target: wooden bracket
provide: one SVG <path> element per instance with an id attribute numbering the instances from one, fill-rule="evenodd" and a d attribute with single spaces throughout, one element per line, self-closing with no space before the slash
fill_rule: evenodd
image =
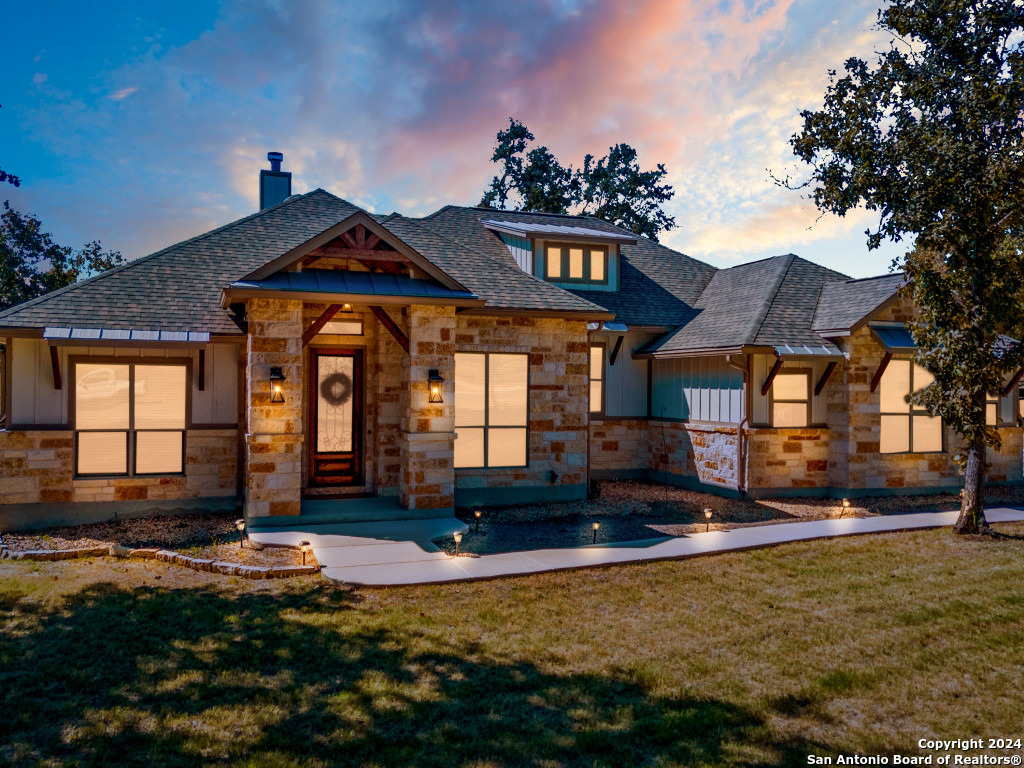
<path id="1" fill-rule="evenodd" d="M 200 348 L 198 356 L 198 368 L 197 387 L 198 391 L 205 391 L 205 379 L 206 361 L 205 350 L 201 349 Z"/>
<path id="2" fill-rule="evenodd" d="M 388 330 L 402 348 L 408 353 L 410 349 L 408 337 L 397 325 L 382 307 L 378 306 L 371 306 L 370 309 L 379 322 Z"/>
<path id="3" fill-rule="evenodd" d="M 59 391 L 62 390 L 62 378 L 60 364 L 59 351 L 55 345 L 50 345 L 49 349 L 52 372 L 54 389 Z"/>
<path id="4" fill-rule="evenodd" d="M 782 358 L 777 358 L 766 379 L 761 389 L 762 396 L 767 396 L 773 382 L 782 365 Z"/>
<path id="5" fill-rule="evenodd" d="M 1011 380 L 1000 392 L 1000 396 L 1003 397 L 1009 395 L 1018 384 L 1024 374 L 1024 368 L 1020 368 Z"/>
<path id="6" fill-rule="evenodd" d="M 612 350 L 609 360 L 609 366 L 614 365 L 624 338 L 621 334 L 617 339 L 615 344 Z"/>
<path id="7" fill-rule="evenodd" d="M 877 370 L 872 379 L 870 390 L 874 394 L 887 367 L 893 356 L 891 352 L 887 352 L 884 356 Z"/>
<path id="8" fill-rule="evenodd" d="M 306 346 L 321 330 L 342 308 L 342 304 L 331 304 L 302 334 L 302 345 Z"/>
<path id="9" fill-rule="evenodd" d="M 814 392 L 815 396 L 820 395 L 830 378 L 837 364 L 834 360 L 828 363 L 825 370 L 816 385 Z"/>

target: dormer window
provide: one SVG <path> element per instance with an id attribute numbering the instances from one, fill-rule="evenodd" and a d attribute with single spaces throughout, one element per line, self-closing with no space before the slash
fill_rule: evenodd
<path id="1" fill-rule="evenodd" d="M 545 279 L 550 282 L 563 283 L 577 283 L 606 285 L 608 281 L 608 247 L 573 243 L 545 243 Z"/>

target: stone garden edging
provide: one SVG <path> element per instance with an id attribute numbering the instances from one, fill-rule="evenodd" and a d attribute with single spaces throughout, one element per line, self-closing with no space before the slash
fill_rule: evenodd
<path id="1" fill-rule="evenodd" d="M 74 559 L 85 557 L 99 557 L 110 556 L 129 559 L 141 559 L 156 560 L 198 571 L 254 579 L 287 578 L 318 573 L 319 565 L 278 566 L 252 566 L 211 559 L 193 558 L 173 551 L 155 547 L 149 548 L 130 548 L 114 544 L 114 545 L 61 550 L 42 550 L 12 551 L 6 548 L 0 548 L 0 559 L 38 561 L 52 561 Z"/>

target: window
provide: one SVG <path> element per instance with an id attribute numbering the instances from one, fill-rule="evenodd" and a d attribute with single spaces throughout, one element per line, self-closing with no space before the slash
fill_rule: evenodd
<path id="1" fill-rule="evenodd" d="M 931 374 L 920 366 L 907 359 L 893 359 L 885 369 L 880 384 L 880 410 L 881 416 L 880 453 L 927 452 L 941 452 L 943 448 L 942 423 L 940 417 L 933 417 L 925 409 L 907 402 L 906 398 L 912 393 L 922 389 L 933 381 Z"/>
<path id="2" fill-rule="evenodd" d="M 986 426 L 999 426 L 999 401 L 1000 399 L 998 394 L 988 394 L 986 400 Z"/>
<path id="3" fill-rule="evenodd" d="M 549 281 L 565 283 L 573 282 L 607 284 L 607 271 L 608 249 L 604 246 L 591 246 L 579 244 L 545 244 L 545 278 Z"/>
<path id="4" fill-rule="evenodd" d="M 342 335 L 352 335 L 359 336 L 363 335 L 363 323 L 361 319 L 355 320 L 335 320 L 329 321 L 320 329 L 319 334 Z"/>
<path id="5" fill-rule="evenodd" d="M 807 427 L 810 421 L 810 372 L 806 370 L 796 370 L 792 371 L 780 371 L 774 378 L 771 388 L 771 402 L 772 426 L 777 428 L 792 427 Z"/>
<path id="6" fill-rule="evenodd" d="M 592 344 L 590 348 L 589 373 L 590 383 L 590 413 L 604 413 L 604 362 L 606 350 L 606 344 L 600 344 Z"/>
<path id="7" fill-rule="evenodd" d="M 180 474 L 184 472 L 184 447 L 187 401 L 187 363 L 133 363 L 89 361 L 74 363 L 74 410 L 77 476 Z"/>
<path id="8" fill-rule="evenodd" d="M 456 353 L 455 358 L 455 421 L 456 433 L 454 461 L 455 468 L 522 467 L 527 465 L 528 377 L 528 356 L 524 354 L 472 353 Z"/>

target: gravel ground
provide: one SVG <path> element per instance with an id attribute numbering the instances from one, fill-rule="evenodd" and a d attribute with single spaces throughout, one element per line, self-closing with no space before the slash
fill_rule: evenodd
<path id="1" fill-rule="evenodd" d="M 459 550 L 470 555 L 585 545 L 594 542 L 593 522 L 599 522 L 596 541 L 602 543 L 649 539 L 661 536 L 676 536 L 707 530 L 704 508 L 712 509 L 711 530 L 838 517 L 842 514 L 858 517 L 956 509 L 960 504 L 957 495 L 947 494 L 852 499 L 850 508 L 844 512 L 840 500 L 815 498 L 791 499 L 734 500 L 651 482 L 619 481 L 597 483 L 597 495 L 586 501 L 501 507 L 482 510 L 481 523 L 477 532 L 473 509 L 459 509 L 456 515 L 469 524 L 470 530 L 463 539 Z M 988 504 L 1024 504 L 1024 487 L 999 487 L 987 489 Z M 443 550 L 454 553 L 454 540 L 448 538 L 437 543 Z"/>

